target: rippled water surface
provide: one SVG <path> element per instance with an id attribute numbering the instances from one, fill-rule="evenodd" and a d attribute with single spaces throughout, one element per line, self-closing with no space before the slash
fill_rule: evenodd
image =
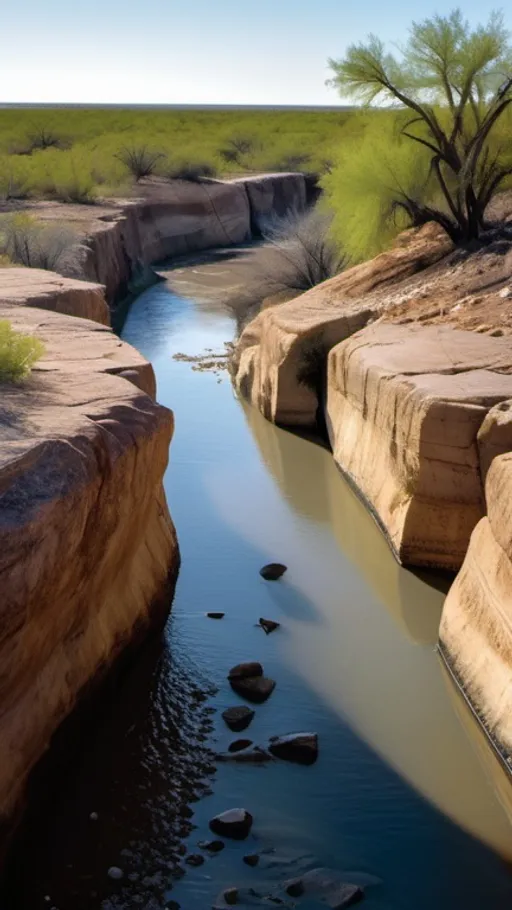
<path id="1" fill-rule="evenodd" d="M 144 673 L 137 664 L 110 705 L 107 721 L 90 733 L 91 752 L 67 778 L 65 795 L 34 829 L 39 834 L 23 858 L 35 874 L 29 886 L 18 873 L 15 907 L 40 907 L 47 892 L 59 909 L 161 907 L 172 897 L 186 910 L 207 910 L 223 886 L 249 885 L 265 893 L 298 871 L 320 865 L 340 870 L 346 878 L 366 885 L 366 906 L 383 910 L 500 910 L 512 907 L 510 787 L 447 677 L 434 650 L 444 587 L 431 578 L 428 582 L 397 566 L 380 532 L 338 473 L 327 449 L 273 427 L 235 398 L 226 372 L 196 371 L 191 363 L 172 359 L 176 353 L 222 352 L 235 327 L 222 307 L 184 300 L 163 283 L 140 295 L 130 313 L 122 335 L 155 364 L 159 400 L 175 411 L 176 429 L 165 487 L 177 527 L 183 560 L 165 646 Z M 224 678 L 231 665 L 245 659 L 259 659 L 278 684 L 270 700 L 258 710 L 248 737 L 262 744 L 270 735 L 308 729 L 319 733 L 320 758 L 310 769 L 278 762 L 262 767 L 220 764 L 208 795 L 193 782 L 208 772 L 208 748 L 224 750 L 232 737 L 217 713 L 237 701 Z M 250 841 L 232 845 L 178 881 L 171 878 L 175 834 L 165 827 L 174 803 L 186 802 L 186 778 L 190 777 L 193 817 L 181 808 L 189 850 L 208 835 L 207 820 L 217 812 L 240 804 L 253 813 L 255 821 Z M 271 559 L 286 563 L 290 570 L 279 584 L 264 583 L 257 570 Z M 177 742 L 180 704 L 190 732 L 191 759 L 186 758 L 187 739 Z M 280 621 L 282 628 L 268 637 L 255 625 L 261 615 Z M 256 870 L 242 864 L 244 853 L 272 849 Z M 105 873 L 111 864 L 123 868 L 125 878 L 117 885 Z M 91 832 L 84 814 L 99 807 L 99 818 Z M 226 611 L 225 620 L 215 622 L 204 617 L 207 610 Z M 206 703 L 197 692 L 217 688 Z M 180 783 L 172 777 L 179 765 Z"/>

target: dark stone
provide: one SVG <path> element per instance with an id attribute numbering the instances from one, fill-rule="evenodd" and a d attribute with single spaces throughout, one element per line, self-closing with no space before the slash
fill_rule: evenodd
<path id="1" fill-rule="evenodd" d="M 263 666 L 258 662 L 252 661 L 250 662 L 246 662 L 235 666 L 229 671 L 228 678 L 230 680 L 250 678 L 261 676 L 263 675 Z"/>
<path id="2" fill-rule="evenodd" d="M 226 709 L 222 714 L 223 719 L 229 728 L 234 732 L 241 732 L 248 727 L 255 715 L 255 711 L 245 706 L 237 706 Z"/>
<path id="3" fill-rule="evenodd" d="M 269 750 L 271 754 L 281 759 L 300 764 L 311 765 L 316 762 L 318 755 L 318 738 L 317 734 L 311 733 L 299 733 L 278 737 L 273 737 L 270 739 Z"/>
<path id="4" fill-rule="evenodd" d="M 224 618 L 225 614 L 224 612 L 209 612 L 206 614 L 208 618 L 219 620 Z"/>
<path id="5" fill-rule="evenodd" d="M 209 825 L 210 829 L 216 834 L 222 837 L 226 837 L 237 840 L 242 840 L 246 838 L 250 832 L 253 822 L 253 818 L 251 814 L 244 809 L 236 808 L 227 811 L 211 819 Z"/>
<path id="6" fill-rule="evenodd" d="M 243 862 L 250 867 L 254 867 L 258 865 L 261 857 L 257 854 L 250 854 L 243 857 Z"/>
<path id="7" fill-rule="evenodd" d="M 297 879 L 288 883 L 286 887 L 286 891 L 289 896 L 294 897 L 301 897 L 304 893 L 304 885 L 301 879 Z"/>
<path id="8" fill-rule="evenodd" d="M 362 888 L 355 884 L 343 882 L 337 871 L 323 868 L 317 868 L 304 873 L 300 879 L 290 880 L 284 884 L 285 891 L 292 896 L 300 896 L 290 892 L 290 887 L 294 887 L 299 881 L 302 886 L 301 894 L 307 894 L 333 910 L 344 910 L 364 899 L 364 892 Z"/>
<path id="9" fill-rule="evenodd" d="M 275 621 L 263 618 L 259 618 L 259 625 L 262 627 L 266 634 L 269 634 L 274 631 L 280 627 L 280 623 Z"/>
<path id="10" fill-rule="evenodd" d="M 198 854 L 191 854 L 185 858 L 185 862 L 189 865 L 195 867 L 201 866 L 205 861 L 203 856 Z"/>
<path id="11" fill-rule="evenodd" d="M 212 841 L 201 841 L 198 845 L 201 849 L 206 850 L 211 853 L 218 853 L 222 851 L 225 847 L 224 841 L 218 840 L 214 840 Z"/>
<path id="12" fill-rule="evenodd" d="M 249 678 L 236 678 L 230 679 L 230 683 L 234 691 L 241 697 L 253 703 L 260 704 L 266 701 L 272 693 L 276 684 L 274 680 L 260 676 L 256 676 Z"/>
<path id="13" fill-rule="evenodd" d="M 267 565 L 266 565 L 260 569 L 260 575 L 266 580 L 271 581 L 275 581 L 280 579 L 288 569 L 285 565 L 277 563 L 272 563 Z"/>
<path id="14" fill-rule="evenodd" d="M 166 902 L 165 906 L 166 910 L 180 910 L 181 905 L 177 902 L 173 900 L 171 900 Z"/>
<path id="15" fill-rule="evenodd" d="M 233 753 L 227 752 L 217 754 L 217 759 L 221 761 L 228 761 L 240 763 L 259 763 L 273 760 L 273 758 L 269 752 L 257 746 L 252 748 L 250 747 Z"/>
<path id="16" fill-rule="evenodd" d="M 253 744 L 251 740 L 245 739 L 239 739 L 232 742 L 228 747 L 228 751 L 231 753 L 235 753 L 248 748 Z"/>
<path id="17" fill-rule="evenodd" d="M 238 901 L 238 888 L 230 888 L 223 891 L 223 896 L 226 904 L 231 905 L 236 905 Z"/>

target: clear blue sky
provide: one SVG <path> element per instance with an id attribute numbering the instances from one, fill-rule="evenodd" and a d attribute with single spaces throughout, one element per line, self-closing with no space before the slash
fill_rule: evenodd
<path id="1" fill-rule="evenodd" d="M 138 103 L 337 104 L 337 95 L 323 84 L 328 76 L 327 57 L 341 57 L 347 45 L 365 37 L 370 30 L 389 41 L 402 41 L 411 18 L 422 18 L 435 12 L 448 13 L 457 3 L 423 0 L 419 7 L 402 0 L 339 0 L 1 0 L 2 46 L 0 57 L 0 101 Z M 502 4 L 480 0 L 463 0 L 462 7 L 469 20 L 477 23 Z M 509 4 L 507 23 L 512 29 L 512 11 Z"/>

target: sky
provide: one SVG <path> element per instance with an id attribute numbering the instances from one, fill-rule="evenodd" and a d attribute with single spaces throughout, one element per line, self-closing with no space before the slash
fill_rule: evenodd
<path id="1" fill-rule="evenodd" d="M 422 0 L 419 10 L 403 0 L 231 0 L 0 0 L 2 50 L 0 56 L 0 102 L 34 102 L 196 104 L 334 105 L 341 102 L 335 91 L 324 84 L 329 75 L 327 59 L 342 57 L 347 46 L 364 38 L 370 30 L 388 42 L 403 42 L 411 19 L 451 11 L 456 2 Z M 474 23 L 480 22 L 501 3 L 484 0 L 462 0 L 463 12 Z M 507 0 L 506 21 L 512 31 L 512 7 Z"/>

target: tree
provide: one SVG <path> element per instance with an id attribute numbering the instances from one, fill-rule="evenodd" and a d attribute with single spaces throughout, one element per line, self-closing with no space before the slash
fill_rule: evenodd
<path id="1" fill-rule="evenodd" d="M 458 9 L 445 18 L 438 15 L 412 25 L 407 43 L 398 56 L 388 53 L 378 36 L 370 36 L 365 44 L 351 45 L 343 59 L 328 61 L 335 77 L 330 81 L 344 97 L 350 96 L 369 105 L 398 106 L 396 145 L 401 146 L 404 140 L 414 144 L 418 153 L 418 173 L 414 182 L 414 192 L 397 181 L 388 203 L 395 214 L 400 209 L 410 224 L 421 224 L 432 220 L 441 225 L 455 243 L 463 243 L 478 238 L 485 227 L 485 211 L 491 199 L 512 171 L 509 143 L 495 141 L 499 122 L 512 101 L 512 51 L 501 13 L 493 13 L 485 26 L 471 28 Z"/>

